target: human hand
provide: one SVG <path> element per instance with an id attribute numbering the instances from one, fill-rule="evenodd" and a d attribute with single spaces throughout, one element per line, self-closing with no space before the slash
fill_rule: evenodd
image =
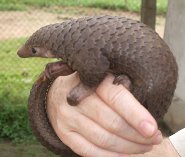
<path id="1" fill-rule="evenodd" d="M 125 154 L 142 153 L 151 150 L 153 145 L 161 143 L 162 137 L 161 132 L 158 130 L 156 122 L 146 109 L 136 100 L 128 90 L 121 85 L 117 86 L 112 84 L 114 77 L 110 75 L 106 77 L 104 81 L 99 86 L 94 94 L 84 99 L 81 103 L 76 106 L 67 105 L 66 96 L 73 87 L 78 84 L 79 80 L 77 73 L 67 76 L 58 78 L 51 87 L 48 96 L 48 101 L 47 110 L 50 121 L 58 137 L 76 153 L 81 156 L 96 157 L 117 157 L 128 156 Z"/>
<path id="2" fill-rule="evenodd" d="M 170 141 L 169 138 L 164 138 L 162 142 L 158 145 L 155 145 L 151 151 L 149 152 L 147 152 L 143 154 L 135 154 L 128 156 L 131 157 L 180 157 L 180 156 L 177 151 L 176 151 L 174 147 Z"/>

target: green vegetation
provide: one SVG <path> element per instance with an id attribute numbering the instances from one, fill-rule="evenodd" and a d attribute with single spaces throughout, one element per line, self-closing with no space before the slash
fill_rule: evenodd
<path id="1" fill-rule="evenodd" d="M 32 133 L 31 129 L 29 125 L 27 110 L 27 102 L 29 94 L 31 88 L 33 83 L 44 68 L 47 63 L 54 60 L 48 59 L 42 59 L 36 58 L 30 59 L 22 59 L 18 57 L 16 53 L 18 49 L 24 42 L 26 38 L 19 38 L 21 39 L 0 40 L 0 103 L 0 157 L 25 157 L 57 157 L 37 143 L 35 138 Z M 0 11 L 10 11 L 17 10 L 21 11 L 35 9 L 44 9 L 50 12 L 54 10 L 53 12 L 58 13 L 62 13 L 67 10 L 62 10 L 62 7 L 71 7 L 69 6 L 78 7 L 84 7 L 105 9 L 116 10 L 124 10 L 136 12 L 140 12 L 140 0 L 127 0 L 128 2 L 126 5 L 124 0 L 115 0 L 117 1 L 109 0 L 0 0 Z M 163 14 L 166 12 L 167 0 L 158 0 L 157 7 L 158 5 L 158 13 Z M 78 11 L 74 9 L 74 14 L 78 13 Z M 56 6 L 57 10 L 51 8 Z M 8 140 L 12 142 L 4 142 Z"/>
<path id="2" fill-rule="evenodd" d="M 6 138 L 12 141 L 16 142 L 32 140 L 34 139 L 32 134 L 28 123 L 27 110 L 27 101 L 31 87 L 37 75 L 43 71 L 45 64 L 52 60 L 44 59 L 22 59 L 18 57 L 16 53 L 21 44 L 26 40 L 24 39 L 16 39 L 12 40 L 0 41 L 0 56 L 1 60 L 0 65 L 0 72 L 1 70 L 0 77 L 0 138 Z"/>
<path id="3" fill-rule="evenodd" d="M 6 105 L 0 105 L 0 113 L 1 111 L 0 118 L 0 138 L 11 140 L 14 143 L 28 143 L 31 141 L 35 141 L 35 138 L 32 133 L 30 127 L 28 123 L 27 110 L 26 106 L 24 105 L 20 106 Z"/>
<path id="4" fill-rule="evenodd" d="M 127 4 L 125 0 L 115 0 L 117 1 L 109 0 L 1 0 L 0 3 L 0 10 L 25 10 L 29 8 L 29 7 L 40 8 L 56 6 L 64 6 L 62 7 L 69 6 L 89 7 L 114 10 L 119 9 L 126 10 L 135 12 L 139 12 L 140 10 L 140 8 L 141 0 L 127 0 Z M 158 0 L 157 3 L 158 10 L 158 14 L 166 14 L 167 0 Z"/>

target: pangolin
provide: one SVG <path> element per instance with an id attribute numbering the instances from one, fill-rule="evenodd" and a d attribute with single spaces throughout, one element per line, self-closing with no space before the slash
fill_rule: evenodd
<path id="1" fill-rule="evenodd" d="M 165 114 L 171 102 L 175 90 L 178 77 L 178 70 L 175 58 L 167 45 L 154 30 L 142 23 L 128 18 L 115 16 L 91 16 L 48 25 L 41 28 L 34 33 L 18 51 L 18 55 L 21 57 L 36 57 L 61 58 L 63 63 L 67 65 L 72 71 L 77 71 L 81 82 L 71 90 L 67 97 L 67 100 L 70 105 L 76 105 L 84 98 L 91 94 L 108 73 L 112 73 L 115 77 L 114 84 L 122 84 L 129 89 L 139 102 L 145 106 L 154 117 L 158 120 Z M 57 62 L 52 64 L 52 70 L 59 69 L 61 65 Z M 46 73 L 48 77 L 50 77 L 47 71 Z"/>

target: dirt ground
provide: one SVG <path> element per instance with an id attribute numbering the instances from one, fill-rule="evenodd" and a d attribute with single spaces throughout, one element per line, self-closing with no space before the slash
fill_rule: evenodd
<path id="1" fill-rule="evenodd" d="M 39 144 L 17 144 L 17 145 L 6 142 L 2 143 L 1 141 L 0 144 L 0 157 L 60 157 L 56 155 L 49 151 L 45 148 Z"/>
<path id="2" fill-rule="evenodd" d="M 116 11 L 112 11 L 108 10 L 86 8 L 76 7 L 69 7 L 59 8 L 55 7 L 57 8 L 50 8 L 39 10 L 35 10 L 31 9 L 27 11 L 8 11 L 0 12 L 0 30 L 1 34 L 0 36 L 0 40 L 3 40 L 13 38 L 25 37 L 30 35 L 39 28 L 45 25 L 58 22 L 61 22 L 68 19 L 73 19 L 85 16 L 100 15 L 116 15 L 128 17 L 134 19 L 139 20 L 139 15 L 134 13 L 120 11 L 120 10 Z M 162 38 L 163 36 L 165 22 L 165 18 L 160 16 L 161 17 L 157 17 L 157 23 L 156 30 L 160 35 Z"/>

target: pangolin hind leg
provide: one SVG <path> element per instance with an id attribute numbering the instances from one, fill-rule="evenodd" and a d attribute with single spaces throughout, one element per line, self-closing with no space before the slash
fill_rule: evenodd
<path id="1" fill-rule="evenodd" d="M 113 82 L 113 84 L 119 84 L 117 85 L 121 84 L 126 88 L 129 90 L 133 89 L 132 88 L 132 83 L 130 79 L 127 75 L 123 74 L 115 76 L 115 78 Z"/>

